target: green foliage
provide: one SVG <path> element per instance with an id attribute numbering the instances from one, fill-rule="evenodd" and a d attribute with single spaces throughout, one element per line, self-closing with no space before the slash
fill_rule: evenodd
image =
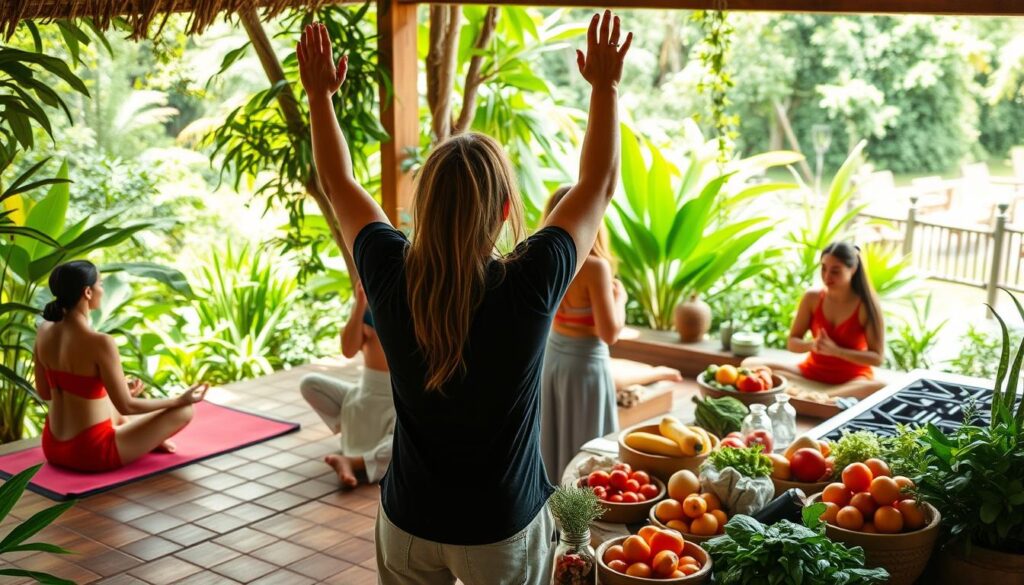
<path id="1" fill-rule="evenodd" d="M 763 445 L 754 445 L 746 448 L 727 448 L 715 450 L 709 454 L 707 463 L 713 465 L 715 469 L 722 470 L 728 467 L 735 469 L 740 475 L 751 478 L 770 477 L 773 468 L 771 460 L 763 452 Z"/>
<path id="2" fill-rule="evenodd" d="M 727 69 L 726 63 L 735 29 L 728 23 L 727 14 L 725 10 L 697 10 L 692 14 L 693 19 L 699 23 L 704 36 L 699 52 L 699 57 L 706 70 L 706 76 L 697 86 L 699 91 L 709 96 L 711 107 L 711 119 L 716 131 L 720 162 L 724 164 L 729 159 L 732 144 L 738 134 L 732 129 L 739 124 L 739 117 L 728 114 L 727 109 L 731 103 L 728 97 L 728 92 L 735 84 Z"/>
<path id="3" fill-rule="evenodd" d="M 557 487 L 548 502 L 552 514 L 558 521 L 558 525 L 563 532 L 571 536 L 577 536 L 585 534 L 589 531 L 590 524 L 601 517 L 605 510 L 592 489 L 568 485 Z"/>
<path id="4" fill-rule="evenodd" d="M 799 158 L 792 153 L 779 152 L 733 161 L 721 168 L 714 164 L 715 145 L 699 141 L 689 152 L 681 169 L 670 163 L 660 149 L 648 140 L 642 141 L 624 124 L 621 131 L 623 196 L 613 200 L 608 220 L 612 250 L 620 260 L 619 275 L 631 299 L 637 302 L 645 317 L 645 325 L 660 329 L 670 329 L 676 305 L 688 296 L 708 292 L 715 286 L 728 289 L 758 273 L 765 265 L 757 263 L 741 264 L 726 282 L 721 282 L 722 276 L 742 262 L 741 257 L 772 229 L 767 218 L 737 219 L 729 216 L 738 210 L 740 203 L 763 193 L 790 188 L 789 184 L 746 186 L 742 180 L 756 169 L 789 163 Z M 644 161 L 644 149 L 649 154 L 650 163 Z"/>
<path id="5" fill-rule="evenodd" d="M 834 460 L 834 477 L 839 478 L 847 465 L 858 462 L 863 462 L 871 458 L 877 458 L 881 456 L 883 449 L 881 440 L 879 436 L 869 431 L 863 431 L 849 432 L 844 430 L 840 439 L 832 444 L 832 456 Z"/>
<path id="6" fill-rule="evenodd" d="M 945 371 L 974 377 L 989 378 L 994 378 L 998 369 L 1000 357 L 1000 339 L 978 328 L 973 323 L 968 325 L 968 329 L 958 340 L 959 353 L 944 366 Z"/>
<path id="7" fill-rule="evenodd" d="M 917 369 L 928 369 L 932 367 L 931 353 L 938 341 L 938 336 L 949 319 L 933 325 L 929 325 L 933 295 L 929 293 L 922 305 L 917 299 L 912 299 L 911 304 L 913 315 L 912 319 L 903 319 L 901 323 L 887 334 L 886 347 L 889 353 L 887 363 L 888 368 L 906 371 Z"/>
<path id="8" fill-rule="evenodd" d="M 750 516 L 739 514 L 732 517 L 725 527 L 726 534 L 708 541 L 704 546 L 712 558 L 715 569 L 715 581 L 724 585 L 746 585 L 750 583 L 770 583 L 782 585 L 831 585 L 842 583 L 849 585 L 867 585 L 886 582 L 889 576 L 884 568 L 864 569 L 864 553 L 860 547 L 848 547 L 825 536 L 824 528 L 818 519 L 825 506 L 819 504 L 805 509 L 804 515 L 811 527 L 803 526 L 784 520 L 767 527 Z"/>
<path id="9" fill-rule="evenodd" d="M 882 453 L 880 458 L 888 464 L 893 476 L 917 477 L 924 472 L 925 450 L 923 440 L 926 430 L 922 427 L 909 427 L 901 424 L 896 426 L 896 434 L 891 437 L 881 437 Z"/>
<path id="10" fill-rule="evenodd" d="M 71 552 L 55 545 L 39 542 L 24 542 L 48 526 L 77 502 L 72 500 L 60 503 L 40 511 L 12 528 L 8 534 L 0 541 L 0 554 L 24 552 L 42 552 L 58 554 L 71 554 Z M 0 520 L 5 520 L 20 498 L 31 479 L 41 468 L 42 463 L 33 467 L 26 469 L 7 480 L 0 488 Z M 13 568 L 1 568 L 0 576 L 17 577 L 27 577 L 48 585 L 74 585 L 73 581 L 63 579 L 47 573 Z"/>

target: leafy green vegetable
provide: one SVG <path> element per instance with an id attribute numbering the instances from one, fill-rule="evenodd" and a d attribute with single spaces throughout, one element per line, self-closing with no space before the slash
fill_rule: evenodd
<path id="1" fill-rule="evenodd" d="M 763 446 L 759 445 L 743 448 L 726 448 L 712 451 L 708 458 L 708 463 L 714 465 L 716 469 L 720 470 L 731 467 L 744 476 L 753 478 L 770 476 L 773 468 L 771 459 L 762 453 Z"/>
<path id="2" fill-rule="evenodd" d="M 844 431 L 842 437 L 832 445 L 832 455 L 834 459 L 834 476 L 838 478 L 847 465 L 858 462 L 863 462 L 871 458 L 881 458 L 883 450 L 879 436 L 869 431 L 862 431 L 852 432 Z"/>
<path id="3" fill-rule="evenodd" d="M 810 517 L 810 528 L 784 520 L 768 527 L 746 515 L 734 515 L 725 527 L 726 534 L 705 543 L 704 547 L 712 557 L 715 570 L 715 581 L 720 585 L 746 585 L 754 583 L 770 583 L 774 585 L 870 585 L 887 581 L 889 576 L 885 569 L 864 569 L 864 555 L 861 547 L 849 547 L 829 539 L 824 534 L 824 528 L 818 517 L 824 509 L 824 504 L 817 504 L 804 510 L 805 523 Z"/>
<path id="4" fill-rule="evenodd" d="M 719 398 L 712 398 L 702 399 L 695 395 L 693 399 L 696 404 L 695 417 L 696 424 L 721 438 L 729 433 L 740 430 L 742 422 L 748 411 L 747 407 L 737 399 L 727 396 Z"/>

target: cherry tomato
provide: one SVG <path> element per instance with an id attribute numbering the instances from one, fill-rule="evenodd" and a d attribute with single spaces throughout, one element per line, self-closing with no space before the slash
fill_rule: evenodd
<path id="1" fill-rule="evenodd" d="M 607 489 L 601 486 L 599 486 L 592 488 L 595 494 L 598 498 L 603 499 L 607 496 Z"/>
<path id="2" fill-rule="evenodd" d="M 640 501 L 636 493 L 627 491 L 622 493 L 621 497 L 623 503 L 636 503 Z"/>
<path id="3" fill-rule="evenodd" d="M 637 496 L 639 502 L 643 502 L 647 501 L 648 498 L 642 493 L 638 493 Z"/>
<path id="4" fill-rule="evenodd" d="M 621 503 L 625 500 L 624 499 L 623 495 L 619 494 L 615 494 L 608 497 L 607 501 L 615 503 Z"/>
<path id="5" fill-rule="evenodd" d="M 632 469 L 630 465 L 626 463 L 618 462 L 613 465 L 612 470 L 622 470 L 628 475 L 632 473 Z"/>
<path id="6" fill-rule="evenodd" d="M 641 471 L 635 471 L 630 474 L 630 479 L 634 479 L 638 482 L 641 487 L 650 483 L 650 479 L 648 473 Z"/>
<path id="7" fill-rule="evenodd" d="M 625 490 L 628 479 L 628 473 L 623 470 L 615 470 L 611 472 L 609 480 L 609 485 L 618 490 Z"/>
<path id="8" fill-rule="evenodd" d="M 587 477 L 587 485 L 593 487 L 607 487 L 609 484 L 609 473 L 602 470 L 598 470 L 590 473 Z"/>
<path id="9" fill-rule="evenodd" d="M 634 479 L 627 479 L 625 486 L 624 491 L 629 492 L 638 493 L 640 489 L 640 485 L 638 481 Z"/>
<path id="10" fill-rule="evenodd" d="M 647 484 L 640 487 L 640 494 L 645 496 L 648 499 L 654 498 L 658 495 L 659 491 L 658 487 L 652 484 Z"/>

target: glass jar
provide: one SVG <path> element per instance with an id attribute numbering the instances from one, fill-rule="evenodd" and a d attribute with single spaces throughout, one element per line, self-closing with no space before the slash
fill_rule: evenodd
<path id="1" fill-rule="evenodd" d="M 747 445 L 750 446 L 756 443 L 763 445 L 763 453 L 768 454 L 773 452 L 774 445 L 773 430 L 772 422 L 766 411 L 766 406 L 763 404 L 749 404 L 749 413 L 743 420 L 741 426 L 741 432 Z"/>
<path id="2" fill-rule="evenodd" d="M 776 402 L 768 408 L 768 415 L 771 421 L 775 450 L 782 450 L 789 446 L 795 438 L 796 434 L 796 412 L 794 408 L 790 403 L 788 395 L 781 393 L 776 396 Z"/>
<path id="3" fill-rule="evenodd" d="M 551 585 L 596 585 L 597 573 L 595 549 L 590 545 L 590 530 L 580 534 L 569 534 L 561 533 L 559 543 L 555 549 L 551 581 Z"/>

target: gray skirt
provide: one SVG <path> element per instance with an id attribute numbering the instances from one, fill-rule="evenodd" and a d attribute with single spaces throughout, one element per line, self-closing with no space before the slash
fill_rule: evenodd
<path id="1" fill-rule="evenodd" d="M 548 340 L 542 374 L 541 401 L 542 414 L 541 427 L 541 446 L 544 463 L 550 481 L 557 485 L 566 466 L 587 441 L 617 431 L 618 427 L 614 382 L 610 370 L 610 356 L 608 346 L 597 337 L 572 337 L 552 332 Z"/>

